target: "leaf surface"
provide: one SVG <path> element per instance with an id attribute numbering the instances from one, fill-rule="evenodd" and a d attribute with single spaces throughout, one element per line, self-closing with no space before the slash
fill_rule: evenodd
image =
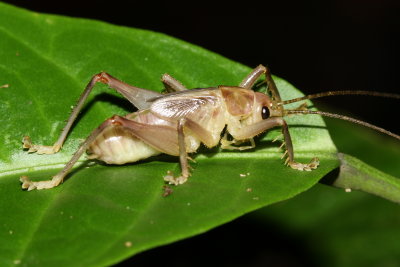
<path id="1" fill-rule="evenodd" d="M 104 86 L 97 85 L 69 136 L 61 152 L 54 155 L 34 155 L 22 150 L 21 142 L 22 136 L 29 135 L 35 143 L 51 145 L 57 138 L 70 111 L 91 76 L 103 70 L 132 85 L 159 91 L 163 90 L 159 79 L 166 71 L 190 88 L 215 86 L 220 84 L 237 85 L 251 69 L 195 46 L 158 33 L 115 26 L 100 22 L 33 13 L 0 3 L 0 85 L 8 85 L 0 87 L 0 115 L 2 128 L 0 134 L 0 241 L 0 265 L 6 266 L 18 263 L 29 265 L 86 266 L 109 265 L 144 250 L 201 233 L 263 206 L 290 198 L 310 188 L 323 176 L 338 166 L 335 148 L 321 118 L 314 116 L 298 116 L 288 118 L 297 159 L 308 162 L 311 157 L 318 156 L 322 165 L 313 172 L 299 172 L 284 166 L 278 144 L 270 142 L 279 134 L 279 130 L 271 131 L 257 140 L 257 149 L 241 152 L 222 152 L 217 149 L 202 149 L 195 158 L 193 175 L 186 184 L 173 188 L 173 194 L 163 198 L 163 177 L 168 170 L 179 171 L 178 161 L 175 157 L 161 156 L 141 162 L 120 166 L 110 166 L 99 164 L 92 166 L 83 158 L 64 184 L 54 189 L 28 192 L 20 189 L 19 175 L 26 175 L 38 179 L 49 179 L 67 162 L 81 141 L 104 120 L 114 114 L 125 114 L 134 111 L 129 102 Z M 302 94 L 286 82 L 277 78 L 277 84 L 284 100 Z"/>
<path id="2" fill-rule="evenodd" d="M 400 262 L 399 254 L 400 244 L 397 238 L 400 234 L 400 216 L 398 204 L 386 200 L 367 193 L 354 190 L 350 192 L 319 183 L 306 192 L 288 200 L 277 203 L 248 214 L 222 227 L 218 227 L 201 236 L 178 242 L 171 245 L 150 250 L 124 262 L 149 265 L 157 264 L 157 260 L 178 251 L 182 252 L 179 258 L 168 258 L 168 263 L 172 265 L 192 261 L 195 257 L 197 266 L 206 265 L 212 259 L 218 263 L 239 264 L 251 266 L 262 265 L 273 265 L 280 261 L 287 265 L 322 266 L 397 266 Z M 400 143 L 396 140 L 376 132 L 367 130 L 363 127 L 349 127 L 348 122 L 328 119 L 326 122 L 333 140 L 340 150 L 395 176 L 399 169 Z M 367 172 L 367 177 L 376 171 Z M 199 256 L 195 250 L 203 252 Z M 346 168 L 352 163 L 348 161 Z M 218 250 L 222 246 L 224 250 Z"/>
<path id="3" fill-rule="evenodd" d="M 396 238 L 400 233 L 399 225 L 400 221 L 399 205 L 366 193 L 353 190 L 349 192 L 319 184 L 307 192 L 287 201 L 273 205 L 250 214 L 265 223 L 275 224 L 282 228 L 282 232 L 288 232 L 295 236 L 301 236 L 303 242 L 308 249 L 309 254 L 318 256 L 312 260 L 318 265 L 329 266 L 399 266 L 400 260 L 398 253 L 400 245 Z M 374 193 L 381 191 L 382 187 L 387 186 L 386 197 L 389 198 L 393 190 L 399 190 L 398 181 L 399 166 L 398 161 L 400 157 L 400 143 L 394 139 L 373 131 L 367 130 L 363 127 L 349 127 L 347 122 L 328 119 L 327 123 L 332 137 L 338 149 L 354 157 L 344 156 L 345 168 L 354 168 L 358 165 L 363 165 L 363 167 L 356 169 L 353 181 L 362 177 L 367 181 L 361 185 L 368 187 L 376 182 Z M 399 197 L 399 192 L 392 194 L 392 201 Z M 385 171 L 385 173 L 379 172 L 370 165 Z M 348 176 L 351 172 L 343 173 Z M 345 178 L 338 181 L 347 181 Z"/>

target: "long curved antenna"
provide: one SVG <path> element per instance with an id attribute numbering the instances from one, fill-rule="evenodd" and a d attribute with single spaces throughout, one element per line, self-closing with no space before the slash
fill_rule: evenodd
<path id="1" fill-rule="evenodd" d="M 287 115 L 292 114 L 314 114 L 329 117 L 343 120 L 358 124 L 375 130 L 388 135 L 397 139 L 400 140 L 400 135 L 395 134 L 387 130 L 382 128 L 363 121 L 350 117 L 333 113 L 325 112 L 321 111 L 303 110 L 285 110 L 285 114 Z"/>
<path id="2" fill-rule="evenodd" d="M 329 91 L 320 93 L 312 94 L 301 97 L 283 101 L 282 102 L 283 105 L 292 103 L 304 100 L 319 98 L 328 96 L 343 95 L 363 95 L 381 97 L 400 99 L 400 94 L 389 93 L 385 93 L 373 91 L 369 91 L 355 90 L 356 91 L 348 90 L 345 90 L 341 91 Z"/>

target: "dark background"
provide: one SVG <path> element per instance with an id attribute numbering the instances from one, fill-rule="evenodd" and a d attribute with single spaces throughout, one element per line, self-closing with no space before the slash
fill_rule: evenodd
<path id="1" fill-rule="evenodd" d="M 263 1 L 261 5 L 252 1 L 228 2 L 230 3 L 189 1 L 179 4 L 173 2 L 101 1 L 49 1 L 15 0 L 6 2 L 40 12 L 96 19 L 115 24 L 158 31 L 206 48 L 231 59 L 252 67 L 262 64 L 268 65 L 274 74 L 285 79 L 307 94 L 330 90 L 373 90 L 400 93 L 398 82 L 399 37 L 400 29 L 399 1 L 375 0 L 299 1 L 294 5 L 277 1 Z M 178 255 L 182 264 L 188 263 L 182 258 L 184 254 L 199 265 L 210 263 L 210 256 L 217 256 L 213 263 L 219 263 L 224 257 L 224 263 L 252 266 L 263 263 L 263 259 L 256 256 L 263 247 L 254 248 L 250 251 L 237 251 L 228 244 L 214 240 L 236 240 L 230 244 L 259 242 L 256 237 L 271 236 L 275 251 L 267 256 L 278 255 L 279 262 L 286 266 L 312 266 L 313 264 L 301 248 L 301 243 L 288 246 L 286 238 L 280 234 L 275 225 L 275 233 L 268 230 L 268 226 L 251 225 L 253 235 L 240 233 L 241 228 L 248 226 L 245 218 L 204 235 L 163 248 L 143 253 L 135 258 L 133 262 L 151 266 L 152 260 L 179 265 L 173 254 Z M 323 100 L 322 104 L 336 107 L 343 113 L 352 115 L 400 134 L 398 112 L 399 100 L 376 99 L 368 97 L 335 97 Z M 233 252 L 228 255 L 218 253 L 217 247 L 224 247 Z M 244 255 L 247 259 L 246 264 L 241 264 Z"/>
<path id="2" fill-rule="evenodd" d="M 398 56 L 400 25 L 400 2 L 395 0 L 348 0 L 326 1 L 297 1 L 296 5 L 277 1 L 264 1 L 260 4 L 252 1 L 228 2 L 190 2 L 178 3 L 171 1 L 156 2 L 152 1 L 76 1 L 6 0 L 6 2 L 40 12 L 96 19 L 119 25 L 141 28 L 165 33 L 211 50 L 231 59 L 252 67 L 262 64 L 269 66 L 274 74 L 285 79 L 307 94 L 330 90 L 373 90 L 400 93 L 398 82 Z M 356 97 L 346 96 L 320 100 L 349 114 L 399 133 L 397 100 L 391 100 L 367 97 Z"/>

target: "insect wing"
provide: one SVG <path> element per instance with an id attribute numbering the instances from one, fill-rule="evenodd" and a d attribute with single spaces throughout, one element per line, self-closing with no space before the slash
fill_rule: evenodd
<path id="1" fill-rule="evenodd" d="M 195 119 L 199 114 L 200 109 L 203 114 L 216 108 L 220 106 L 220 98 L 218 94 L 218 91 L 213 88 L 208 89 L 197 89 L 184 91 L 176 93 L 169 94 L 164 97 L 158 98 L 153 102 L 150 108 L 151 112 L 156 115 L 163 118 L 178 119 L 183 117 L 188 118 Z"/>

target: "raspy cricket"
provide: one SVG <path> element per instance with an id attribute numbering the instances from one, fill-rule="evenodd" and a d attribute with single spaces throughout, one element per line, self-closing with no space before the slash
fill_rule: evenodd
<path id="1" fill-rule="evenodd" d="M 109 164 L 122 164 L 139 161 L 163 153 L 179 157 L 181 171 L 180 175 L 175 175 L 169 170 L 164 177 L 165 182 L 175 185 L 185 184 L 191 174 L 188 153 L 195 153 L 202 143 L 209 148 L 220 145 L 222 149 L 237 150 L 251 149 L 255 147 L 254 137 L 274 127 L 281 127 L 284 140 L 282 144 L 285 148 L 285 164 L 296 170 L 303 171 L 310 171 L 318 167 L 319 161 L 317 157 L 313 158 L 307 163 L 296 162 L 290 133 L 284 117 L 293 114 L 316 114 L 340 119 L 363 125 L 389 135 L 400 140 L 400 136 L 368 123 L 346 116 L 308 109 L 305 102 L 295 109 L 284 109 L 286 104 L 322 97 L 336 95 L 367 95 L 400 99 L 400 95 L 367 91 L 330 91 L 283 101 L 267 67 L 260 65 L 248 74 L 238 86 L 222 86 L 189 90 L 168 74 L 164 74 L 161 80 L 166 90 L 164 94 L 129 85 L 104 72 L 94 75 L 79 99 L 59 137 L 53 146 L 34 145 L 28 136 L 23 138 L 23 146 L 29 153 L 48 154 L 57 153 L 61 148 L 75 120 L 96 83 L 104 83 L 121 94 L 139 110 L 124 116 L 115 115 L 105 121 L 87 137 L 63 169 L 50 180 L 44 181 L 32 181 L 26 176 L 21 176 L 22 188 L 28 190 L 53 188 L 60 184 L 83 153 L 87 152 L 89 159 L 96 159 Z M 251 90 L 264 74 L 267 94 Z"/>

